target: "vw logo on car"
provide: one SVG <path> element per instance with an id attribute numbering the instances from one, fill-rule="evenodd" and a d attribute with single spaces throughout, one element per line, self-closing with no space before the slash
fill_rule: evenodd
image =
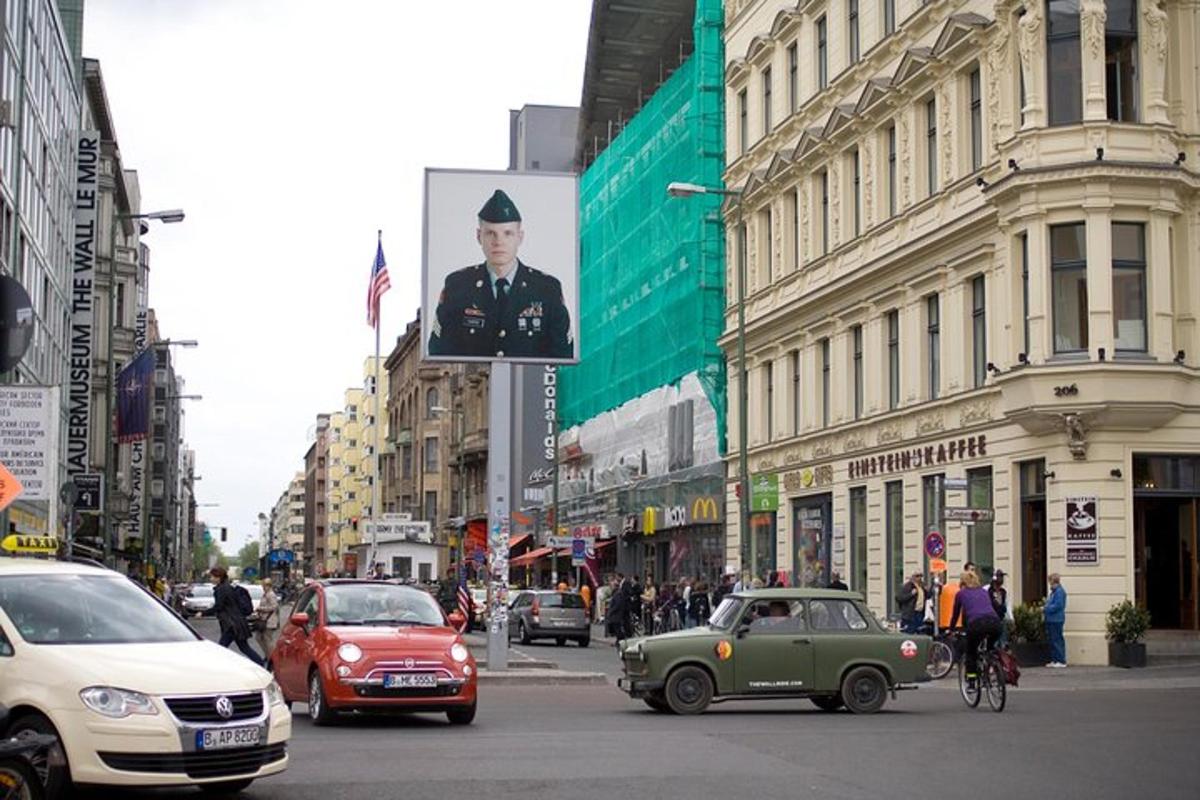
<path id="1" fill-rule="evenodd" d="M 223 719 L 229 720 L 234 715 L 234 709 L 232 701 L 226 695 L 220 695 L 215 702 L 215 708 L 218 715 Z"/>

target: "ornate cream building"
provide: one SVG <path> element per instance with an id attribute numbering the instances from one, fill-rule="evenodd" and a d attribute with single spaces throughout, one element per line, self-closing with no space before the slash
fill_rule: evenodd
<path id="1" fill-rule="evenodd" d="M 1015 603 L 1044 597 L 1047 573 L 1060 572 L 1070 596 L 1066 627 L 1070 660 L 1079 664 L 1105 662 L 1104 615 L 1127 596 L 1150 609 L 1156 628 L 1198 629 L 1197 515 L 1200 493 L 1200 104 L 1200 3 L 1195 0 L 932 0 L 730 0 L 726 5 L 727 186 L 743 192 L 726 204 L 730 302 L 723 345 L 730 362 L 730 419 L 738 408 L 736 277 L 740 255 L 745 263 L 750 472 L 779 478 L 778 511 L 753 516 L 755 550 L 802 580 L 821 584 L 836 570 L 881 613 L 894 613 L 894 594 L 908 573 L 927 567 L 926 534 L 941 533 L 952 575 L 971 559 L 986 573 L 1003 568 Z M 738 561 L 737 425 L 730 425 L 729 561 Z M 954 520 L 960 508 L 992 509 L 973 523 Z"/>

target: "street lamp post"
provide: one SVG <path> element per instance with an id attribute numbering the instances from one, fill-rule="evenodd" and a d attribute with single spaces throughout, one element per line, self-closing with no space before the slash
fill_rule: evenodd
<path id="1" fill-rule="evenodd" d="M 106 364 L 107 377 L 106 396 L 108 418 L 105 430 L 105 452 L 104 531 L 104 562 L 111 567 L 114 563 L 113 552 L 116 542 L 116 529 L 113 523 L 112 502 L 115 486 L 116 466 L 112 443 L 117 418 L 115 404 L 114 335 L 119 323 L 115 318 L 117 273 L 117 231 L 119 222 L 137 220 L 157 220 L 167 225 L 184 221 L 185 215 L 179 208 L 154 212 L 131 214 L 113 214 L 110 231 L 108 321 Z"/>
<path id="2" fill-rule="evenodd" d="M 725 189 L 684 182 L 671 182 L 666 189 L 671 198 L 687 198 L 697 195 L 709 194 L 734 198 L 736 213 L 737 249 L 737 300 L 738 322 L 737 338 L 739 399 L 738 419 L 739 441 L 738 455 L 739 467 L 739 538 L 743 577 L 748 572 L 753 579 L 755 552 L 754 543 L 750 534 L 750 482 L 748 470 L 748 391 L 745 346 L 745 297 L 746 269 L 745 238 L 743 228 L 742 191 L 737 189 Z"/>

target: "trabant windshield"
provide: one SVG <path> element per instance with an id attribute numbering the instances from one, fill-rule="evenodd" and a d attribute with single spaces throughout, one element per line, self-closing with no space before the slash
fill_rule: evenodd
<path id="1" fill-rule="evenodd" d="M 709 626 L 718 629 L 726 630 L 730 628 L 738 617 L 738 613 L 744 601 L 740 598 L 730 597 L 725 597 L 711 616 L 709 622 Z"/>

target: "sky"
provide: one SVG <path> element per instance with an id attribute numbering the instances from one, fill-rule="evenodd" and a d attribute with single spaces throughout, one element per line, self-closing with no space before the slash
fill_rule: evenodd
<path id="1" fill-rule="evenodd" d="M 182 207 L 188 217 L 181 225 L 157 225 L 142 239 L 151 249 L 150 300 L 165 338 L 199 340 L 198 349 L 174 351 L 187 391 L 204 397 L 187 405 L 185 437 L 197 456 L 197 502 L 220 504 L 198 510 L 210 527 L 229 527 L 228 553 L 236 553 L 302 466 L 317 413 L 341 410 L 345 388 L 361 385 L 363 360 L 374 353 L 374 332 L 366 323 L 366 289 L 380 229 L 393 289 L 382 300 L 382 348 L 385 357 L 419 305 L 422 187 L 424 167 L 505 169 L 508 156 L 508 111 L 526 104 L 579 105 L 591 0 L 342 0 L 87 0 L 83 55 L 100 61 L 124 166 L 138 171 L 143 212 Z"/>

